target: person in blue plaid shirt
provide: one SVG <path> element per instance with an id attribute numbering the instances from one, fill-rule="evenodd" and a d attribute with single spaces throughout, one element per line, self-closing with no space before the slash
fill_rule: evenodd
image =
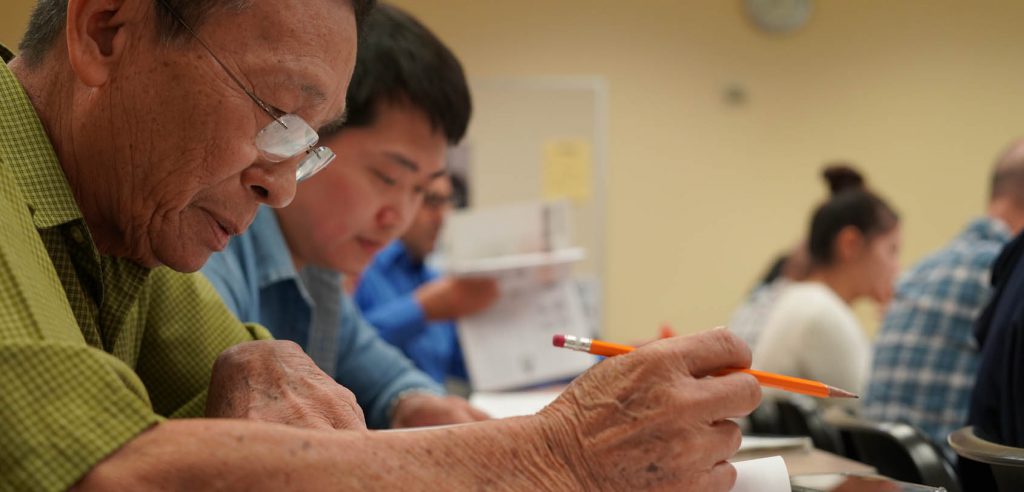
<path id="1" fill-rule="evenodd" d="M 973 334 L 973 324 L 990 295 L 989 277 L 991 265 L 1005 244 L 1024 227 L 1024 139 L 1012 144 L 998 159 L 992 177 L 992 187 L 987 214 L 974 220 L 944 248 L 925 258 L 902 277 L 874 345 L 874 362 L 862 411 L 864 417 L 871 420 L 909 423 L 919 428 L 944 450 L 951 459 L 955 456 L 946 442 L 947 434 L 965 425 L 978 362 L 978 346 Z"/>

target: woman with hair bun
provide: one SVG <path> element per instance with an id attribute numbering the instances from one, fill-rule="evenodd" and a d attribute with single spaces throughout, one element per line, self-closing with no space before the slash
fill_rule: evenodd
<path id="1" fill-rule="evenodd" d="M 864 390 L 870 366 L 870 343 L 850 307 L 857 299 L 870 298 L 882 303 L 888 302 L 899 267 L 898 259 L 901 239 L 898 215 L 883 199 L 868 190 L 861 175 L 848 166 L 831 166 L 823 173 L 832 193 L 831 198 L 816 209 L 812 217 L 807 244 L 810 266 L 807 277 L 786 287 L 768 316 L 754 351 L 753 368 L 818 380 L 830 385 L 859 393 Z"/>
<path id="2" fill-rule="evenodd" d="M 780 296 L 792 283 L 804 280 L 809 273 L 810 259 L 807 250 L 807 239 L 802 239 L 788 250 L 776 257 L 758 283 L 731 316 L 727 327 L 754 348 L 764 328 L 767 317 L 771 312 Z M 837 161 L 826 165 L 823 175 L 829 186 L 831 197 L 844 190 L 864 187 L 864 178 L 846 161 Z"/>

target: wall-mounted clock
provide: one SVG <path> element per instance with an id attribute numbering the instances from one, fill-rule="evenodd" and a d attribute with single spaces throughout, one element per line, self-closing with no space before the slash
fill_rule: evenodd
<path id="1" fill-rule="evenodd" d="M 771 33 L 784 33 L 793 31 L 805 25 L 810 17 L 813 5 L 812 0 L 742 0 L 748 16 L 758 28 Z"/>

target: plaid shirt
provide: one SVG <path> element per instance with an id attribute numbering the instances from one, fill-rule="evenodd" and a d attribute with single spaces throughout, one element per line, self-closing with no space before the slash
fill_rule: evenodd
<path id="1" fill-rule="evenodd" d="M 999 221 L 989 218 L 980 218 L 975 220 L 945 248 L 924 259 L 902 278 L 875 343 L 873 368 L 863 410 L 864 416 L 872 420 L 905 422 L 916 426 L 951 455 L 945 439 L 948 434 L 965 424 L 978 361 L 978 347 L 973 335 L 973 323 L 990 295 L 990 267 L 1002 248 L 1011 238 L 1009 230 Z"/>
<path id="2" fill-rule="evenodd" d="M 223 349 L 243 341 L 270 337 L 261 327 L 245 327 L 227 311 L 210 285 L 199 274 L 185 275 L 161 267 L 151 271 L 126 260 L 99 254 L 51 145 L 23 89 L 4 63 L 0 63 L 0 235 L 0 403 L 0 491 L 66 490 L 104 458 L 143 431 L 167 417 L 202 417 L 213 362 Z M 0 46 L 5 63 L 13 56 Z"/>

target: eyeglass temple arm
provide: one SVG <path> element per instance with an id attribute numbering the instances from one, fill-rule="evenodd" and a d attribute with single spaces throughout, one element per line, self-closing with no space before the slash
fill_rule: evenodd
<path id="1" fill-rule="evenodd" d="M 289 127 L 280 119 L 276 112 L 260 99 L 242 83 L 240 79 L 229 69 L 206 43 L 178 13 L 175 9 L 168 4 L 166 0 L 157 0 L 171 15 L 174 19 L 196 39 L 233 81 L 246 95 L 275 121 L 285 128 Z"/>

